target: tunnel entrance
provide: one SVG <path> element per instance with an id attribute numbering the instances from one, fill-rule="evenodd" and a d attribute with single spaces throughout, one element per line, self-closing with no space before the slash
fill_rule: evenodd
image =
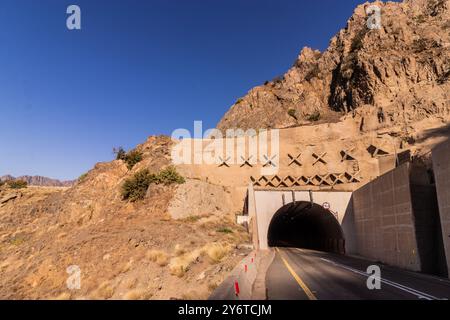
<path id="1" fill-rule="evenodd" d="M 279 247 L 296 247 L 336 253 L 345 254 L 345 242 L 342 229 L 338 221 L 330 211 L 317 204 L 304 201 L 297 202 L 288 204 L 283 206 L 276 212 L 271 220 L 268 231 L 268 243 L 270 247 L 278 246 Z"/>

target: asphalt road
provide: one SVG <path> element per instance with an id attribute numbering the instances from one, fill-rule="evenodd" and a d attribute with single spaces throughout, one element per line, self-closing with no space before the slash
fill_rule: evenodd
<path id="1" fill-rule="evenodd" d="M 450 299 L 450 280 L 413 272 L 405 271 L 390 267 L 380 265 L 381 275 L 381 288 L 369 290 L 367 286 L 367 282 L 369 275 L 366 271 L 368 266 L 375 263 L 369 261 L 341 255 L 296 248 L 276 248 L 276 255 L 266 274 L 267 299 L 278 300 L 382 300 L 399 300 L 422 299 L 426 300 L 445 299 Z"/>

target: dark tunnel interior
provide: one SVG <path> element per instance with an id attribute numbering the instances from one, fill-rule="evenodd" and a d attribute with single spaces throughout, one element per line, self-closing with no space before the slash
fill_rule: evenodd
<path id="1" fill-rule="evenodd" d="M 288 204 L 279 209 L 273 217 L 270 223 L 268 233 L 268 244 L 272 247 L 294 247 L 345 254 L 345 242 L 342 229 L 339 223 L 332 213 L 318 204 L 302 201 L 297 202 Z"/>

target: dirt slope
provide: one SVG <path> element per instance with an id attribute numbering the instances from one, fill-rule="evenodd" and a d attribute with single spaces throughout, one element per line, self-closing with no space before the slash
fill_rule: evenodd
<path id="1" fill-rule="evenodd" d="M 240 259 L 239 254 L 247 251 L 236 245 L 248 242 L 246 232 L 234 225 L 232 213 L 220 216 L 204 212 L 202 217 L 186 215 L 180 220 L 175 220 L 168 212 L 168 208 L 178 186 L 151 186 L 144 200 L 134 203 L 123 201 L 120 194 L 120 187 L 125 179 L 142 168 L 149 168 L 153 173 L 170 164 L 169 151 L 170 139 L 166 137 L 152 137 L 137 148 L 144 152 L 144 159 L 129 172 L 122 160 L 97 164 L 83 180 L 70 189 L 64 189 L 31 187 L 15 191 L 2 186 L 0 194 L 0 299 L 88 299 L 135 299 L 206 298 L 211 290 L 219 283 Z M 79 266 L 81 271 L 81 290 L 68 290 L 66 283 L 69 276 L 65 269 L 73 264 Z"/>

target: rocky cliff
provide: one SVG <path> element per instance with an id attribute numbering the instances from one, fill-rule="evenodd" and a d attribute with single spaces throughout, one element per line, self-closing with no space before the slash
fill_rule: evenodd
<path id="1" fill-rule="evenodd" d="M 331 40 L 327 51 L 321 52 L 308 48 L 303 49 L 292 67 L 283 76 L 252 89 L 234 104 L 217 125 L 218 129 L 239 128 L 281 128 L 305 125 L 318 122 L 329 122 L 338 121 L 343 116 L 350 114 L 361 123 L 361 130 L 403 123 L 405 127 L 410 123 L 430 117 L 441 117 L 448 114 L 449 109 L 450 75 L 450 0 L 407 0 L 401 3 L 383 2 L 375 2 L 381 9 L 381 29 L 369 29 L 366 22 L 368 18 L 366 11 L 369 3 L 358 6 L 349 20 L 345 29 L 340 30 Z"/>

